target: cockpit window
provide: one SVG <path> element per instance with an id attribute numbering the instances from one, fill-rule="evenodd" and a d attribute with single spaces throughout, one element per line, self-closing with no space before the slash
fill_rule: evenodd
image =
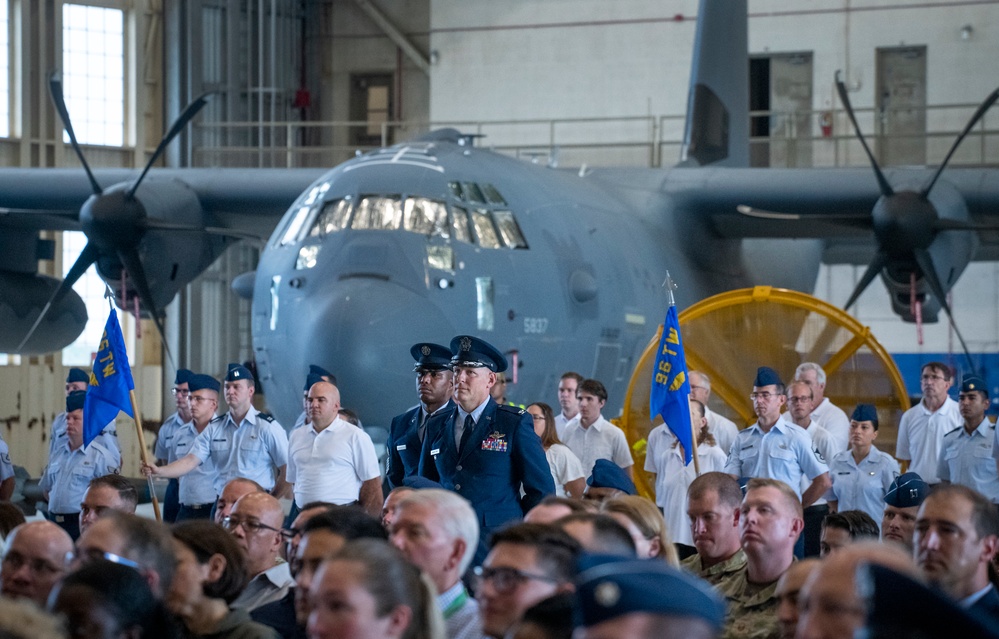
<path id="1" fill-rule="evenodd" d="M 492 212 L 504 244 L 513 248 L 527 248 L 527 244 L 520 229 L 518 224 L 511 211 L 505 210 L 497 210 Z"/>
<path id="2" fill-rule="evenodd" d="M 338 231 L 346 228 L 351 210 L 351 201 L 349 197 L 343 199 L 333 200 L 325 203 L 310 231 L 308 236 L 321 238 Z"/>
<path id="3" fill-rule="evenodd" d="M 314 186 L 301 198 L 297 209 L 279 238 L 278 245 L 282 246 L 298 242 L 304 238 L 305 233 L 318 210 L 323 197 L 330 187 L 329 181 Z"/>
<path id="4" fill-rule="evenodd" d="M 506 202 L 497 189 L 491 184 L 483 184 L 481 187 L 483 193 L 490 204 L 505 206 Z"/>
<path id="5" fill-rule="evenodd" d="M 452 196 L 455 200 L 459 201 L 463 200 L 463 193 L 461 184 L 458 182 L 449 182 L 448 185 Z"/>
<path id="6" fill-rule="evenodd" d="M 351 228 L 356 229 L 391 230 L 400 228 L 402 213 L 402 204 L 400 196 L 364 196 L 360 200 L 352 221 Z"/>
<path id="7" fill-rule="evenodd" d="M 489 212 L 483 209 L 475 209 L 472 214 L 472 218 L 479 244 L 485 248 L 499 248 L 501 245 L 500 240 L 493 225 Z"/>
<path id="8" fill-rule="evenodd" d="M 466 201 L 476 204 L 485 204 L 486 200 L 480 188 L 476 183 L 468 182 L 462 183 L 462 187 Z"/>
<path id="9" fill-rule="evenodd" d="M 449 238 L 450 233 L 445 203 L 424 198 L 407 198 L 404 205 L 403 218 L 405 230 L 429 236 L 436 235 Z"/>
<path id="10" fill-rule="evenodd" d="M 461 207 L 452 207 L 454 235 L 455 239 L 462 242 L 471 243 L 472 241 L 469 229 L 469 219 L 467 210 Z"/>

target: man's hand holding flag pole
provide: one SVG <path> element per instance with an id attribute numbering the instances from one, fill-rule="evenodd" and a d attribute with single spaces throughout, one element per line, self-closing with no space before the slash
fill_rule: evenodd
<path id="1" fill-rule="evenodd" d="M 654 420 L 657 415 L 661 415 L 666 425 L 678 439 L 683 451 L 685 466 L 693 459 L 696 475 L 700 475 L 699 461 L 697 454 L 697 434 L 693 432 L 689 404 L 690 388 L 677 311 L 673 295 L 676 285 L 667 271 L 667 278 L 664 284 L 667 288 L 669 305 L 663 325 L 652 376 L 650 396 L 650 419 Z"/>
<path id="2" fill-rule="evenodd" d="M 115 309 L 112 304 L 90 377 L 90 383 L 84 404 L 83 437 L 85 446 L 98 436 L 106 425 L 115 420 L 119 412 L 124 412 L 133 418 L 137 431 L 142 463 L 147 464 L 147 454 L 142 426 L 126 349 Z M 149 488 L 156 519 L 161 522 L 161 515 L 151 476 L 148 476 Z"/>

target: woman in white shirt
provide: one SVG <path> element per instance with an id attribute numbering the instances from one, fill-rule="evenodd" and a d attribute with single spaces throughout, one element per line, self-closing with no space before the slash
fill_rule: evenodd
<path id="1" fill-rule="evenodd" d="M 581 498 L 585 485 L 585 478 L 581 463 L 574 453 L 566 446 L 560 442 L 557 434 L 553 410 L 548 404 L 538 402 L 530 405 L 527 409 L 534 419 L 534 429 L 540 438 L 550 467 L 556 490 L 556 495 L 564 497 Z"/>

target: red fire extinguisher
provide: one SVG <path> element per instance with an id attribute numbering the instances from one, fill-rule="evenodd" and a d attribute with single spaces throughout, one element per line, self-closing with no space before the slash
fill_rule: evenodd
<path id="1" fill-rule="evenodd" d="M 825 111 L 820 114 L 819 120 L 822 136 L 828 138 L 832 136 L 833 124 L 833 115 L 831 111 Z"/>

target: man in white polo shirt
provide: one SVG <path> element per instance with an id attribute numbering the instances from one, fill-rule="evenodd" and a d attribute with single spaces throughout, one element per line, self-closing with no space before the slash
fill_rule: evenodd
<path id="1" fill-rule="evenodd" d="M 359 503 L 372 517 L 380 517 L 382 503 L 381 476 L 376 453 L 371 438 L 362 430 L 339 418 L 340 396 L 337 387 L 327 381 L 319 381 L 309 389 L 308 404 L 311 423 L 292 432 L 289 443 L 289 451 L 287 481 L 294 485 L 295 503 L 302 504 L 321 501 L 337 504 Z"/>

